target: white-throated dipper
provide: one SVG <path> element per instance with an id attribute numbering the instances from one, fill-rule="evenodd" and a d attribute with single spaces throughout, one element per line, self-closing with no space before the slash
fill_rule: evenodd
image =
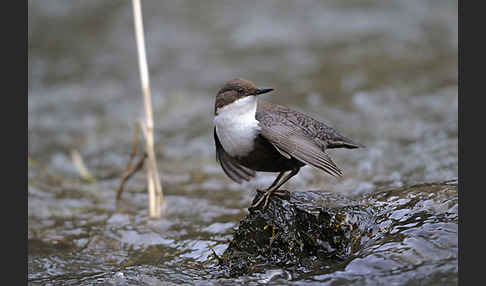
<path id="1" fill-rule="evenodd" d="M 216 158 L 227 176 L 236 182 L 248 181 L 256 175 L 255 171 L 268 172 L 280 172 L 273 183 L 264 191 L 266 193 L 251 207 L 256 207 L 265 199 L 264 209 L 267 205 L 268 199 L 273 193 L 284 197 L 285 192 L 278 192 L 279 188 L 292 177 L 296 175 L 301 168 L 307 164 L 319 169 L 333 176 L 342 176 L 342 172 L 326 153 L 326 149 L 339 148 L 345 148 L 352 149 L 364 146 L 340 134 L 333 128 L 302 113 L 283 106 L 257 99 L 258 95 L 272 91 L 272 88 L 256 88 L 254 84 L 247 80 L 238 78 L 229 81 L 218 91 L 215 102 L 214 125 L 214 137 L 216 148 Z M 291 172 L 284 177 L 287 171 Z"/>

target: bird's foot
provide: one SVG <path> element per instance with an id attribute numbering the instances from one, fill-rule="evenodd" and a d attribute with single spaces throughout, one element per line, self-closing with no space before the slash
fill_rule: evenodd
<path id="1" fill-rule="evenodd" d="M 285 190 L 274 190 L 272 194 L 282 197 L 287 197 L 289 196 L 289 192 Z M 266 190 L 256 189 L 257 192 L 262 193 L 264 194 L 268 192 L 268 190 Z"/>
<path id="2" fill-rule="evenodd" d="M 265 202 L 262 209 L 264 210 L 267 206 L 268 205 L 269 197 L 272 195 L 276 195 L 282 197 L 287 197 L 289 196 L 289 192 L 284 190 L 265 190 L 267 191 L 257 189 L 257 192 L 264 193 L 256 203 L 251 206 L 252 208 L 256 208 L 257 207 L 265 200 Z"/>

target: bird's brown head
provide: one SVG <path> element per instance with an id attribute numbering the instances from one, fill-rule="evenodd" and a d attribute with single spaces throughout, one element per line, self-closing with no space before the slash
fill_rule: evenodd
<path id="1" fill-rule="evenodd" d="M 244 79 L 239 78 L 235 78 L 227 82 L 218 92 L 216 97 L 215 106 L 215 114 L 218 109 L 223 107 L 239 99 L 250 96 L 255 96 L 269 92 L 273 90 L 272 88 L 257 88 L 251 81 Z"/>

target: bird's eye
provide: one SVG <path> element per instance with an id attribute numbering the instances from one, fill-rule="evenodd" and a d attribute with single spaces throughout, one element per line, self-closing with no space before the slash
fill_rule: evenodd
<path id="1" fill-rule="evenodd" d="M 244 92 L 243 91 L 243 88 L 240 87 L 236 90 L 240 93 Z"/>

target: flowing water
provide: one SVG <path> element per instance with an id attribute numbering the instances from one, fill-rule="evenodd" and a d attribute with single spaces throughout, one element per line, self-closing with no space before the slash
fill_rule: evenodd
<path id="1" fill-rule="evenodd" d="M 148 217 L 145 172 L 139 172 L 127 183 L 121 204 L 115 202 L 116 190 L 129 157 L 136 122 L 143 114 L 131 3 L 127 1 L 29 1 L 28 21 L 28 280 L 31 285 L 176 285 L 293 284 L 372 285 L 457 284 L 458 69 L 457 1 L 231 1 L 146 1 L 142 2 L 155 124 L 156 151 L 168 212 L 163 219 L 153 220 Z M 251 182 L 239 185 L 228 180 L 215 160 L 212 118 L 215 94 L 224 82 L 235 77 L 247 78 L 258 86 L 276 88 L 264 99 L 297 109 L 324 121 L 368 148 L 353 150 L 329 150 L 330 154 L 344 172 L 344 178 L 335 179 L 307 166 L 286 185 L 286 189 L 327 190 L 368 203 L 387 204 L 382 223 L 389 229 L 380 242 L 364 249 L 346 263 L 311 272 L 303 272 L 272 268 L 241 277 L 226 277 L 219 272 L 213 253 L 222 254 L 232 236 L 232 231 L 246 214 L 255 189 L 268 186 L 276 174 L 260 174 Z M 72 152 L 79 152 L 94 180 L 83 179 L 72 161 Z M 449 181 L 440 187 L 418 187 L 408 190 L 409 185 Z"/>

